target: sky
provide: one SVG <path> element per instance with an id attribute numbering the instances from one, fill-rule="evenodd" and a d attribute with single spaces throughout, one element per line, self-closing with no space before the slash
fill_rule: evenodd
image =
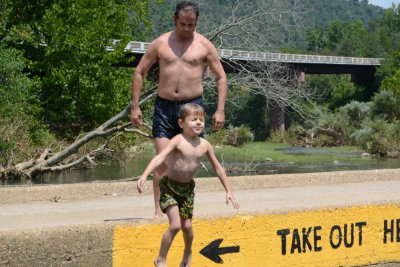
<path id="1" fill-rule="evenodd" d="M 400 0 L 369 0 L 368 2 L 371 4 L 379 6 L 385 8 L 389 8 L 391 7 L 393 2 L 397 5 L 400 1 Z"/>

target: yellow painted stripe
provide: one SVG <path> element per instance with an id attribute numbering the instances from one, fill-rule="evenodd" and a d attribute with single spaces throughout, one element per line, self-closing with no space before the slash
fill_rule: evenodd
<path id="1" fill-rule="evenodd" d="M 382 206 L 371 206 L 301 212 L 296 212 L 285 214 L 273 214 L 254 216 L 239 216 L 232 218 L 225 218 L 210 220 L 194 220 L 193 224 L 195 235 L 193 247 L 193 255 L 192 266 L 321 266 L 350 266 L 390 261 L 400 261 L 400 205 L 386 205 Z M 167 224 L 128 226 L 119 226 L 114 229 L 113 262 L 113 267 L 140 266 L 153 266 L 153 261 L 157 256 L 162 235 L 168 226 Z M 211 242 L 218 239 L 223 239 L 220 247 L 228 247 L 239 246 L 241 250 L 237 253 L 222 254 L 223 264 L 217 264 L 198 252 Z M 168 266 L 179 266 L 183 250 L 182 234 L 178 233 L 168 255 Z"/>

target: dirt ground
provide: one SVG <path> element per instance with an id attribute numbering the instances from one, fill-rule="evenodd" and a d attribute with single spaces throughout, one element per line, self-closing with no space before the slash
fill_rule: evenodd
<path id="1" fill-rule="evenodd" d="M 135 189 L 136 182 L 121 181 L 59 185 L 11 186 L 0 188 L 0 266 L 111 266 L 112 230 L 115 225 L 165 222 L 167 218 L 153 220 L 154 206 L 150 180 L 147 185 L 145 193 L 140 196 Z M 226 206 L 223 189 L 217 178 L 196 179 L 196 193 L 194 217 L 199 218 L 208 218 L 230 216 L 240 214 L 283 213 L 294 211 L 309 210 L 333 207 L 341 207 L 376 204 L 400 203 L 400 169 L 384 170 L 336 172 L 288 175 L 273 175 L 230 177 L 236 197 L 242 206 L 236 213 L 231 206 Z M 400 266 L 398 263 L 376 265 L 388 267 Z M 75 248 L 72 244 L 80 242 L 80 248 Z"/>

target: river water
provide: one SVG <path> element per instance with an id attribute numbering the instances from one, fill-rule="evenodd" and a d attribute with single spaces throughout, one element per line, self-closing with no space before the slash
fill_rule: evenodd
<path id="1" fill-rule="evenodd" d="M 353 157 L 360 158 L 360 161 L 337 161 L 312 164 L 300 164 L 291 162 L 287 163 L 269 162 L 256 163 L 230 162 L 226 155 L 224 158 L 225 162 L 224 165 L 229 175 L 239 176 L 246 175 L 297 173 L 306 173 L 332 171 L 359 170 L 365 170 L 395 168 L 400 168 L 400 159 L 384 159 L 362 160 L 360 152 L 333 152 L 327 149 L 295 147 L 295 148 L 278 149 L 279 151 L 290 154 L 305 155 L 332 155 L 340 158 Z M 76 183 L 100 181 L 117 180 L 134 177 L 141 174 L 150 160 L 154 156 L 154 152 L 148 151 L 144 151 L 137 157 L 131 159 L 124 163 L 113 161 L 103 166 L 99 166 L 92 169 L 79 169 L 71 170 L 55 173 L 48 173 L 31 180 L 17 181 L 1 181 L 1 185 L 44 184 L 59 184 Z M 200 168 L 196 177 L 214 177 L 216 176 L 207 160 L 203 161 L 206 168 Z"/>

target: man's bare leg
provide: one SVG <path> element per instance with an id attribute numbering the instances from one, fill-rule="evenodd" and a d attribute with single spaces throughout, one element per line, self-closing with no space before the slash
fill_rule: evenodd
<path id="1" fill-rule="evenodd" d="M 181 222 L 179 214 L 179 209 L 177 205 L 172 205 L 167 208 L 166 213 L 168 217 L 169 221 L 169 227 L 165 232 L 163 235 L 160 248 L 159 255 L 155 261 L 154 260 L 154 264 L 158 267 L 162 267 L 167 266 L 166 264 L 166 260 L 168 252 L 175 237 L 181 228 Z"/>
<path id="2" fill-rule="evenodd" d="M 191 219 L 187 219 L 181 218 L 181 227 L 183 235 L 185 247 L 183 256 L 182 260 L 180 264 L 180 267 L 189 267 L 191 266 L 192 246 L 194 234 L 193 235 L 192 221 Z"/>
<path id="3" fill-rule="evenodd" d="M 153 188 L 155 207 L 155 218 L 159 218 L 162 217 L 162 209 L 161 211 L 159 200 L 160 202 L 160 193 L 159 182 L 162 177 L 166 171 L 167 167 L 167 166 L 164 162 L 153 174 Z M 167 145 L 170 140 L 167 138 L 154 138 L 154 142 L 156 150 L 156 153 L 159 154 Z"/>

